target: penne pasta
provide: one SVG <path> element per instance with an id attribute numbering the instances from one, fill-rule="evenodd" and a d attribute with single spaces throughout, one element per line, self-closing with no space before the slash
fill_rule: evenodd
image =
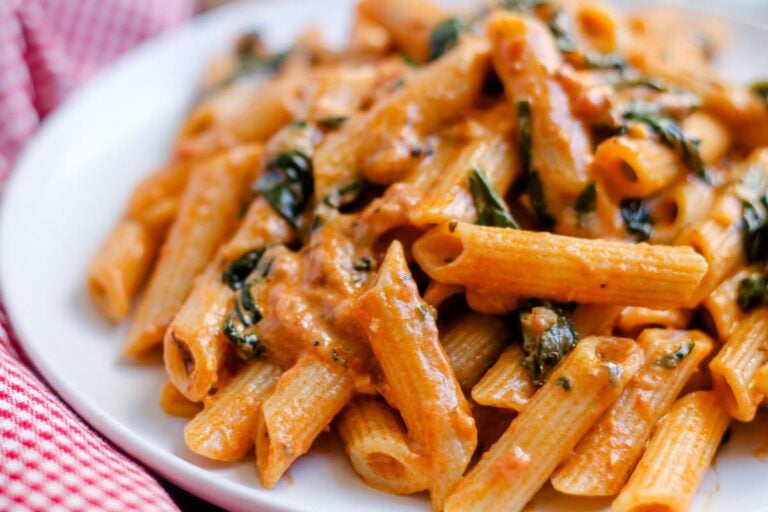
<path id="1" fill-rule="evenodd" d="M 299 359 L 295 365 L 281 375 L 272 394 L 264 400 L 257 415 L 255 430 L 256 464 L 262 485 L 267 488 L 273 488 L 294 460 L 308 451 L 317 436 L 333 419 L 352 397 L 353 381 L 347 370 L 339 363 L 332 361 L 322 361 L 314 356 L 308 355 Z"/>
<path id="2" fill-rule="evenodd" d="M 715 389 L 721 396 L 722 404 L 731 416 L 740 421 L 752 421 L 763 396 L 754 384 L 755 374 L 768 359 L 767 347 L 768 341 L 768 308 L 757 308 L 736 325 L 722 348 L 716 355 L 709 365 Z"/>
<path id="3" fill-rule="evenodd" d="M 457 380 L 463 389 L 471 389 L 485 372 L 498 357 L 510 336 L 509 330 L 501 319 L 491 316 L 469 313 L 454 318 L 441 330 L 440 337 L 445 351 Z"/>
<path id="4" fill-rule="evenodd" d="M 501 437 L 459 483 L 446 500 L 445 511 L 501 510 L 510 511 L 521 511 L 560 462 L 564 460 L 580 438 L 621 393 L 623 388 L 632 378 L 643 362 L 643 356 L 632 340 L 620 338 L 591 337 L 581 340 L 574 350 L 558 368 Z"/>
<path id="5" fill-rule="evenodd" d="M 188 188 L 184 195 L 178 216 L 171 229 L 159 260 L 130 327 L 127 341 L 122 352 L 128 355 L 137 355 L 147 351 L 161 342 L 166 329 L 186 298 L 192 286 L 194 278 L 204 269 L 218 246 L 234 227 L 238 210 L 245 195 L 244 191 L 246 183 L 253 176 L 261 155 L 261 150 L 257 145 L 235 149 L 205 162 L 195 169 Z"/>
<path id="6" fill-rule="evenodd" d="M 354 468 L 365 482 L 374 487 L 395 494 L 406 495 L 427 489 L 429 484 L 425 461 L 409 444 L 402 421 L 394 410 L 381 400 L 370 397 L 357 397 L 347 406 L 341 415 L 339 422 L 339 432 Z"/>
<path id="7" fill-rule="evenodd" d="M 704 259 L 689 248 L 656 246 L 574 238 L 543 233 L 479 226 L 459 223 L 452 229 L 447 225 L 438 226 L 420 238 L 413 246 L 414 257 L 429 276 L 438 281 L 482 290 L 493 282 L 495 292 L 518 296 L 542 297 L 554 300 L 644 306 L 678 306 L 687 305 L 708 268 Z"/>
<path id="8" fill-rule="evenodd" d="M 690 507 L 694 494 L 702 480 L 731 419 L 720 403 L 716 392 L 700 391 L 689 394 L 677 401 L 657 429 L 630 480 L 613 503 L 612 508 L 615 512 L 639 512 L 650 507 L 658 507 L 672 511 L 685 511 Z"/>
<path id="9" fill-rule="evenodd" d="M 241 459 L 253 445 L 253 431 L 258 417 L 259 405 L 275 385 L 280 375 L 280 368 L 266 361 L 256 360 L 244 365 L 230 382 L 216 393 L 211 401 L 184 428 L 184 439 L 188 448 L 195 453 L 214 460 L 225 461 L 236 461 Z"/>
<path id="10" fill-rule="evenodd" d="M 472 388 L 471 395 L 474 401 L 481 405 L 522 412 L 525 408 L 537 389 L 528 372 L 521 363 L 525 355 L 520 345 L 513 345 L 504 351 L 493 365 Z"/>
<path id="11" fill-rule="evenodd" d="M 440 344 L 433 314 L 421 299 L 405 262 L 402 245 L 398 242 L 392 242 L 372 287 L 358 298 L 356 304 L 357 317 L 360 327 L 365 333 L 390 388 L 409 433 L 427 463 L 429 486 L 434 506 L 440 508 L 444 499 L 466 468 L 477 444 L 477 432 L 469 407 L 453 374 L 448 358 Z M 395 301 L 403 305 L 395 309 L 389 306 Z"/>
<path id="12" fill-rule="evenodd" d="M 677 331 L 669 329 L 646 329 L 637 340 L 644 353 L 645 362 L 619 398 L 581 440 L 573 453 L 551 479 L 554 489 L 567 494 L 593 496 L 612 496 L 619 493 L 642 454 L 646 441 L 650 438 L 653 427 L 659 419 L 670 407 L 691 375 L 713 349 L 714 343 L 707 335 L 699 331 Z"/>

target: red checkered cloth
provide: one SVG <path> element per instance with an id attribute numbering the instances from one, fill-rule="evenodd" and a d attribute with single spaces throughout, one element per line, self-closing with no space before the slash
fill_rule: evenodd
<path id="1" fill-rule="evenodd" d="M 179 509 L 149 473 L 116 450 L 90 429 L 41 382 L 22 357 L 5 316 L 0 309 L 0 511 L 110 510 L 119 511 L 137 510 L 170 511 Z M 122 53 L 144 40 L 182 22 L 194 12 L 194 0 L 0 0 L 0 192 L 16 156 L 47 114 L 61 102 L 71 90 L 85 82 L 93 73 Z"/>

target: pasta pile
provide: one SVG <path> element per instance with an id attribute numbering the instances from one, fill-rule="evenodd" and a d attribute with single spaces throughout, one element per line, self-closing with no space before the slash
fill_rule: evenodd
<path id="1" fill-rule="evenodd" d="M 325 429 L 338 431 L 354 468 L 368 485 L 395 495 L 429 491 L 435 511 L 521 510 L 548 480 L 561 494 L 614 497 L 614 511 L 687 510 L 732 419 L 752 421 L 768 390 L 768 86 L 742 87 L 724 82 L 710 67 L 720 33 L 663 14 L 623 15 L 588 1 L 507 0 L 452 14 L 424 0 L 360 0 L 346 48 L 332 52 L 311 29 L 285 53 L 269 53 L 256 33 L 241 35 L 232 52 L 214 61 L 206 71 L 197 103 L 182 126 L 170 159 L 136 188 L 122 217 L 90 264 L 87 286 L 106 318 L 123 321 L 143 286 L 123 353 L 134 357 L 161 347 L 168 376 L 159 400 L 169 414 L 191 417 L 183 436 L 190 451 L 218 461 L 236 461 L 253 452 L 262 485 L 271 489 Z"/>

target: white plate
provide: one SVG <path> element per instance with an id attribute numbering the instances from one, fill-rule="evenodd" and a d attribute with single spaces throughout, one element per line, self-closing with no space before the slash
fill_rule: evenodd
<path id="1" fill-rule="evenodd" d="M 337 511 L 342 510 L 428 510 L 428 503 L 424 496 L 400 498 L 373 491 L 360 482 L 337 447 L 301 457 L 276 489 L 268 492 L 260 488 L 252 459 L 240 464 L 213 464 L 191 454 L 182 442 L 183 420 L 164 416 L 155 401 L 163 375 L 162 366 L 124 362 L 118 354 L 125 330 L 110 327 L 96 315 L 88 302 L 83 284 L 86 264 L 102 239 L 118 218 L 135 183 L 168 155 L 170 139 L 191 100 L 202 64 L 229 45 L 240 29 L 264 28 L 268 41 L 278 48 L 288 45 L 302 27 L 321 21 L 327 34 L 342 39 L 352 10 L 352 0 L 325 0 L 321 2 L 274 0 L 234 5 L 197 20 L 181 30 L 144 46 L 89 83 L 51 117 L 21 157 L 5 197 L 0 236 L 0 275 L 5 303 L 25 349 L 46 379 L 76 411 L 113 442 L 173 482 L 218 505 L 235 510 Z M 765 439 L 765 420 L 759 425 L 740 426 L 707 478 L 697 499 L 697 506 L 715 510 L 768 510 L 768 467 L 753 456 L 753 452 Z M 723 69 L 737 80 L 748 80 L 768 68 L 768 32 L 742 22 L 733 26 L 731 45 Z M 602 504 L 543 493 L 535 502 L 570 509 L 594 509 Z"/>

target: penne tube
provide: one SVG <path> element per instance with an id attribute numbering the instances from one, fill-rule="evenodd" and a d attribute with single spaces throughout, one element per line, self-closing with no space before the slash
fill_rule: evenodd
<path id="1" fill-rule="evenodd" d="M 715 163 L 729 151 L 731 146 L 731 135 L 726 126 L 715 117 L 707 113 L 700 111 L 695 111 L 683 121 L 681 128 L 686 137 L 699 141 L 698 150 L 705 163 Z"/>
<path id="2" fill-rule="evenodd" d="M 459 118 L 471 108 L 480 93 L 489 63 L 489 49 L 486 42 L 478 38 L 464 38 L 458 46 L 443 58 L 421 68 L 408 77 L 404 84 L 377 102 L 366 112 L 349 120 L 336 132 L 330 135 L 319 147 L 314 161 L 315 197 L 322 200 L 362 177 L 376 184 L 389 184 L 402 180 L 419 161 L 414 155 L 426 152 L 424 137 L 441 128 L 449 120 Z"/>
<path id="3" fill-rule="evenodd" d="M 203 410 L 194 417 L 184 428 L 184 440 L 190 450 L 209 459 L 228 462 L 240 460 L 253 445 L 253 432 L 258 417 L 259 405 L 265 398 L 275 385 L 281 373 L 279 367 L 264 360 L 254 360 L 243 366 L 229 383 L 217 392 Z"/>
<path id="4" fill-rule="evenodd" d="M 237 81 L 220 93 L 196 106 L 185 122 L 176 141 L 176 154 L 183 158 L 199 159 L 209 156 L 219 150 L 231 148 L 240 144 L 265 141 L 294 118 L 291 110 L 303 78 L 303 73 L 298 70 L 288 69 L 274 79 L 267 81 L 250 79 Z"/>
<path id="5" fill-rule="evenodd" d="M 643 353 L 631 339 L 603 337 L 589 337 L 580 341 L 545 384 L 533 397 L 523 412 L 515 418 L 502 436 L 457 485 L 446 501 L 445 512 L 490 510 L 521 511 L 555 469 L 569 454 L 578 441 L 619 395 L 643 363 Z"/>
<path id="6" fill-rule="evenodd" d="M 715 389 L 721 396 L 722 404 L 731 416 L 740 421 L 752 421 L 763 396 L 754 384 L 755 373 L 768 361 L 768 308 L 761 307 L 754 310 L 736 325 L 725 343 L 709 365 Z"/>
<path id="7" fill-rule="evenodd" d="M 362 14 L 358 8 L 355 18 L 353 19 L 346 51 L 352 58 L 379 58 L 384 56 L 390 51 L 393 44 L 392 38 L 387 29 L 381 24 Z"/>
<path id="8" fill-rule="evenodd" d="M 722 281 L 703 302 L 702 306 L 707 313 L 712 325 L 720 341 L 725 342 L 731 334 L 736 326 L 740 324 L 746 316 L 739 306 L 737 300 L 739 283 L 745 278 L 755 273 L 749 270 L 743 270 Z"/>
<path id="9" fill-rule="evenodd" d="M 687 327 L 693 315 L 693 310 L 684 308 L 657 309 L 631 306 L 623 308 L 617 319 L 616 327 L 623 333 L 630 335 L 637 334 L 644 329 L 655 327 L 665 327 L 669 329 L 682 329 Z"/>
<path id="10" fill-rule="evenodd" d="M 188 399 L 200 401 L 217 382 L 219 370 L 226 359 L 229 344 L 222 332 L 222 327 L 233 300 L 234 293 L 222 280 L 222 270 L 230 262 L 238 258 L 250 250 L 261 248 L 269 244 L 290 242 L 294 236 L 293 228 L 261 197 L 257 197 L 251 204 L 240 226 L 230 240 L 219 249 L 217 257 L 211 262 L 206 270 L 197 280 L 189 296 L 174 317 L 165 334 L 163 346 L 165 367 L 171 381 Z"/>
<path id="11" fill-rule="evenodd" d="M 423 459 L 409 444 L 402 421 L 395 410 L 378 398 L 361 396 L 351 401 L 340 416 L 338 427 L 346 451 L 356 471 L 365 482 L 375 488 L 394 494 L 407 495 L 427 489 L 429 484 L 427 468 Z"/>
<path id="12" fill-rule="evenodd" d="M 193 402 L 183 395 L 173 384 L 170 380 L 165 380 L 162 385 L 158 399 L 158 403 L 165 413 L 172 416 L 191 418 L 195 416 L 202 408 L 202 404 L 198 402 Z"/>
<path id="13" fill-rule="evenodd" d="M 730 420 L 716 393 L 709 391 L 697 391 L 678 400 L 656 430 L 643 456 L 627 484 L 613 503 L 611 508 L 615 512 L 639 512 L 651 509 L 667 510 L 671 512 L 682 512 L 689 509 L 695 494 L 708 469 Z"/>
<path id="14" fill-rule="evenodd" d="M 667 187 L 674 181 L 687 172 L 674 150 L 658 141 L 651 139 L 641 139 L 625 136 L 611 137 L 600 144 L 595 153 L 593 169 L 604 181 L 610 191 L 621 197 L 647 197 Z"/>
<path id="15" fill-rule="evenodd" d="M 500 134 L 494 134 L 470 142 L 461 152 L 458 157 L 440 176 L 422 202 L 416 205 L 410 215 L 410 221 L 417 225 L 425 225 L 451 221 L 474 222 L 478 216 L 470 189 L 470 175 L 473 170 L 481 171 L 500 198 L 505 195 L 510 185 L 520 172 L 514 152 L 504 136 Z"/>
<path id="16" fill-rule="evenodd" d="M 308 451 L 318 434 L 325 429 L 351 398 L 354 390 L 353 380 L 346 368 L 336 361 L 323 361 L 311 354 L 306 354 L 281 376 L 273 392 L 262 404 L 255 427 L 256 463 L 262 485 L 272 489 L 294 460 Z"/>
<path id="17" fill-rule="evenodd" d="M 111 232 L 91 261 L 88 271 L 88 289 L 91 299 L 105 317 L 114 322 L 119 322 L 129 314 L 133 300 L 149 272 L 157 252 L 157 243 L 140 223 L 134 220 L 122 220 Z"/>
<path id="18" fill-rule="evenodd" d="M 247 193 L 247 185 L 259 163 L 262 150 L 257 146 L 248 146 L 235 149 L 204 162 L 196 169 L 183 198 L 178 216 L 171 229 L 155 269 L 129 329 L 128 338 L 122 352 L 128 355 L 138 355 L 162 342 L 165 331 L 191 290 L 195 277 L 205 268 L 217 248 L 236 224 L 238 211 Z"/>
<path id="19" fill-rule="evenodd" d="M 396 46 L 409 57 L 418 62 L 426 62 L 430 55 L 430 35 L 434 27 L 446 16 L 443 10 L 428 0 L 391 0 L 384 2 L 376 0 L 362 0 L 359 4 L 359 9 L 362 14 L 384 27 L 389 33 Z"/>
<path id="20" fill-rule="evenodd" d="M 676 240 L 676 244 L 690 246 L 707 260 L 707 271 L 693 299 L 694 304 L 704 300 L 736 266 L 744 260 L 743 238 L 741 228 L 743 206 L 738 198 L 731 194 L 726 194 L 715 201 L 710 211 L 710 216 L 683 232 Z"/>
<path id="21" fill-rule="evenodd" d="M 688 304 L 707 269 L 706 260 L 689 248 L 573 238 L 548 233 L 480 226 L 459 223 L 451 230 L 447 224 L 432 229 L 413 244 L 414 258 L 428 275 L 437 281 L 517 296 L 547 298 L 553 300 L 658 307 L 674 307 Z"/>
<path id="22" fill-rule="evenodd" d="M 528 372 L 521 364 L 525 354 L 519 345 L 512 345 L 504 351 L 493 365 L 472 388 L 471 394 L 474 401 L 481 405 L 522 412 L 537 389 Z"/>
<path id="23" fill-rule="evenodd" d="M 496 317 L 472 313 L 468 313 L 452 318 L 440 334 L 443 346 L 457 380 L 463 389 L 471 389 L 497 358 L 509 340 L 510 332 L 502 320 Z"/>
<path id="24" fill-rule="evenodd" d="M 619 493 L 629 477 L 632 470 L 639 459 L 657 421 L 670 407 L 692 374 L 703 360 L 713 351 L 714 343 L 707 335 L 699 331 L 680 331 L 664 329 L 646 329 L 637 340 L 644 353 L 645 361 L 642 367 L 625 389 L 621 396 L 580 441 L 573 453 L 551 479 L 554 489 L 566 494 L 590 496 L 612 496 Z"/>
<path id="25" fill-rule="evenodd" d="M 595 335 L 598 336 L 609 336 L 613 334 L 613 331 L 619 316 L 625 308 L 621 306 L 598 304 L 579 304 L 574 310 L 572 318 L 573 325 L 576 331 L 582 337 Z"/>
<path id="26" fill-rule="evenodd" d="M 761 367 L 755 375 L 754 384 L 756 388 L 759 392 L 765 396 L 768 396 L 768 362 Z"/>
<path id="27" fill-rule="evenodd" d="M 491 44 L 493 67 L 504 85 L 505 97 L 519 109 L 518 101 L 529 101 L 531 122 L 530 166 L 540 181 L 545 207 L 556 219 L 562 211 L 587 186 L 592 156 L 590 136 L 584 125 L 572 113 L 567 94 L 554 76 L 562 63 L 562 57 L 548 28 L 541 22 L 534 18 L 497 10 L 489 19 L 486 26 L 486 34 Z"/>
<path id="28" fill-rule="evenodd" d="M 467 304 L 473 311 L 484 314 L 491 315 L 505 315 L 519 308 L 521 303 L 521 297 L 498 293 L 486 290 L 480 290 L 468 289 L 464 291 Z"/>
<path id="29" fill-rule="evenodd" d="M 414 444 L 425 459 L 429 470 L 429 486 L 434 506 L 440 508 L 445 497 L 467 467 L 477 443 L 477 432 L 468 404 L 454 375 L 447 356 L 439 341 L 434 315 L 422 300 L 407 266 L 401 244 L 396 240 L 390 246 L 371 288 L 356 300 L 356 314 L 359 326 L 366 335 Z"/>
<path id="30" fill-rule="evenodd" d="M 670 188 L 660 192 L 658 199 L 652 202 L 651 215 L 654 220 L 654 227 L 651 238 L 654 243 L 671 244 L 685 229 L 706 218 L 714 199 L 715 191 L 713 187 L 700 179 L 690 176 Z"/>
<path id="31" fill-rule="evenodd" d="M 133 300 L 149 274 L 167 231 L 177 212 L 181 195 L 186 187 L 191 165 L 180 162 L 166 165 L 142 181 L 132 193 L 124 217 L 107 237 L 93 258 L 88 269 L 88 289 L 91 299 L 105 317 L 114 322 L 122 321 L 130 312 Z"/>
<path id="32" fill-rule="evenodd" d="M 433 307 L 437 308 L 448 299 L 463 292 L 463 288 L 456 285 L 449 285 L 435 281 L 431 281 L 424 293 L 423 299 Z"/>

